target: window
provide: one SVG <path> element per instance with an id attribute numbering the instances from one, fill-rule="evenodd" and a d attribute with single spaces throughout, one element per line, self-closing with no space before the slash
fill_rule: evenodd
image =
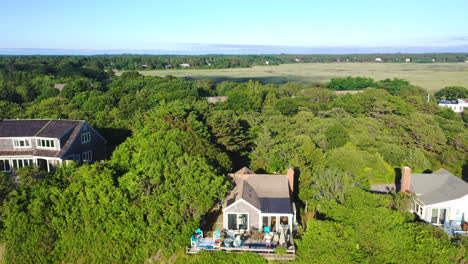
<path id="1" fill-rule="evenodd" d="M 0 172 L 9 172 L 10 170 L 10 164 L 8 159 L 0 159 Z"/>
<path id="2" fill-rule="evenodd" d="M 262 218 L 263 228 L 266 227 L 270 227 L 270 231 L 272 232 L 276 232 L 276 224 L 277 216 L 263 216 Z"/>
<path id="3" fill-rule="evenodd" d="M 36 139 L 37 147 L 42 148 L 55 148 L 55 144 L 53 139 Z"/>
<path id="4" fill-rule="evenodd" d="M 83 152 L 82 155 L 82 159 L 83 163 L 88 163 L 92 161 L 92 151 L 86 151 L 88 152 Z"/>
<path id="5" fill-rule="evenodd" d="M 30 141 L 29 139 L 24 139 L 24 138 L 22 139 L 13 139 L 14 147 L 15 148 L 29 148 L 31 146 Z"/>
<path id="6" fill-rule="evenodd" d="M 280 216 L 280 224 L 283 225 L 287 225 L 289 224 L 289 220 L 288 216 Z"/>
<path id="7" fill-rule="evenodd" d="M 445 208 L 442 209 L 432 208 L 431 213 L 430 223 L 435 224 L 441 225 L 444 224 L 447 213 L 447 209 Z"/>
<path id="8" fill-rule="evenodd" d="M 81 140 L 82 144 L 92 141 L 91 140 L 90 132 L 88 132 L 86 133 L 81 134 Z"/>
<path id="9" fill-rule="evenodd" d="M 33 159 L 12 159 L 12 167 L 15 168 L 20 168 L 28 166 L 33 166 L 34 164 Z"/>
<path id="10" fill-rule="evenodd" d="M 233 230 L 248 230 L 248 214 L 237 214 L 229 213 L 228 216 L 228 229 Z"/>

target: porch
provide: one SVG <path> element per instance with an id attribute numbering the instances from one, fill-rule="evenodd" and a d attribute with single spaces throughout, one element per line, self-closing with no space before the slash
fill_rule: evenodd
<path id="1" fill-rule="evenodd" d="M 0 157 L 0 172 L 10 172 L 23 167 L 32 166 L 39 167 L 43 170 L 49 172 L 53 170 L 62 163 L 62 159 L 57 158 L 37 157 L 33 156 L 17 156 L 13 157 Z"/>
<path id="2" fill-rule="evenodd" d="M 196 243 L 192 243 L 191 246 L 186 248 L 186 253 L 192 254 L 200 252 L 200 250 L 238 252 L 254 252 L 260 255 L 266 259 L 279 260 L 295 260 L 295 248 L 293 236 L 289 229 L 277 232 L 271 232 L 272 238 L 271 244 L 268 248 L 265 238 L 264 240 L 265 233 L 253 231 L 247 232 L 239 232 L 229 231 L 221 232 L 220 243 L 216 245 L 214 237 L 208 237 L 199 239 Z"/>

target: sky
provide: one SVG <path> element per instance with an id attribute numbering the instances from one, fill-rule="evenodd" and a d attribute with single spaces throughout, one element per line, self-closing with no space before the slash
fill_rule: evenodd
<path id="1" fill-rule="evenodd" d="M 28 49 L 37 51 L 60 50 L 88 52 L 97 51 L 102 53 L 109 52 L 133 51 L 137 53 L 148 51 L 167 54 L 192 53 L 239 53 L 243 50 L 256 49 L 274 51 L 304 51 L 330 48 L 339 50 L 371 48 L 396 52 L 405 48 L 423 50 L 441 48 L 445 51 L 468 52 L 468 1 L 464 0 L 351 0 L 285 0 L 281 1 L 245 0 L 228 1 L 218 0 L 197 1 L 177 0 L 154 1 L 92 0 L 0 0 L 0 52 Z"/>

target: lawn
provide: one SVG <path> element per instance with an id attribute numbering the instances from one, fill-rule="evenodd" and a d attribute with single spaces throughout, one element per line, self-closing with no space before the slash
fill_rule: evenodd
<path id="1" fill-rule="evenodd" d="M 275 66 L 255 66 L 251 68 L 209 69 L 156 70 L 146 71 L 141 71 L 142 75 L 157 76 L 161 76 L 172 75 L 178 77 L 183 77 L 194 80 L 207 78 L 212 80 L 217 83 L 224 81 L 228 81 L 241 82 L 251 80 L 257 80 L 263 83 L 283 83 L 291 81 L 296 81 L 308 84 L 314 82 L 326 82 L 335 77 L 357 76 L 370 77 L 376 80 L 391 78 L 399 78 L 407 80 L 414 84 L 425 88 L 431 91 L 436 91 L 447 86 L 459 86 L 468 87 L 468 63 L 429 63 L 425 64 L 417 63 L 351 63 L 308 63 L 286 64 Z"/>

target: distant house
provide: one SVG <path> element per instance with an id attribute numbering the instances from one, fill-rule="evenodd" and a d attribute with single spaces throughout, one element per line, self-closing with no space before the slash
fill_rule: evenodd
<path id="1" fill-rule="evenodd" d="M 295 206 L 291 199 L 291 194 L 293 191 L 294 175 L 294 171 L 292 167 L 289 168 L 286 175 L 274 174 L 257 174 L 245 167 L 235 173 L 229 175 L 235 187 L 225 199 L 223 203 L 223 225 L 225 230 L 263 231 L 264 227 L 268 227 L 271 232 L 276 232 L 281 229 L 291 231 L 296 220 L 296 211 Z"/>
<path id="2" fill-rule="evenodd" d="M 375 58 L 375 61 L 378 62 L 382 62 L 382 58 Z"/>
<path id="3" fill-rule="evenodd" d="M 463 223 L 468 221 L 468 183 L 457 177 L 446 170 L 442 169 L 430 174 L 419 174 L 411 173 L 410 167 L 403 167 L 402 172 L 401 191 L 407 193 L 413 193 L 413 206 L 412 211 L 418 215 L 423 221 L 436 225 L 443 225 L 452 221 L 454 223 L 459 226 Z"/>
<path id="4" fill-rule="evenodd" d="M 269 65 L 269 61 L 265 61 L 265 64 L 268 65 Z"/>
<path id="5" fill-rule="evenodd" d="M 186 63 L 182 63 L 181 65 L 180 63 L 180 67 L 190 67 L 190 64 Z"/>
<path id="6" fill-rule="evenodd" d="M 57 88 L 61 93 L 62 89 L 66 86 L 66 83 L 59 83 L 55 84 L 55 86 L 56 90 Z"/>
<path id="7" fill-rule="evenodd" d="M 405 61 L 407 63 L 411 62 L 411 59 L 410 58 L 406 58 Z"/>
<path id="8" fill-rule="evenodd" d="M 214 104 L 220 102 L 224 102 L 228 100 L 228 97 L 226 96 L 219 96 L 217 97 L 204 97 L 207 99 L 209 103 L 213 103 Z"/>
<path id="9" fill-rule="evenodd" d="M 298 58 L 295 58 L 296 63 L 297 62 L 298 62 L 302 61 Z"/>
<path id="10" fill-rule="evenodd" d="M 341 91 L 335 91 L 333 92 L 337 95 L 350 94 L 356 94 L 364 92 L 364 90 L 345 90 Z"/>
<path id="11" fill-rule="evenodd" d="M 67 160 L 72 160 L 82 163 L 88 163 L 93 161 L 106 159 L 106 140 L 91 126 L 86 121 L 80 120 L 32 119 L 34 120 L 0 120 L 0 172 L 8 172 L 26 166 L 38 166 L 45 170 L 50 171 Z"/>
<path id="12" fill-rule="evenodd" d="M 439 106 L 449 108 L 453 110 L 453 111 L 457 113 L 461 113 L 465 110 L 464 109 L 468 107 L 468 99 L 459 99 L 455 101 L 443 100 L 439 101 L 438 104 Z"/>

